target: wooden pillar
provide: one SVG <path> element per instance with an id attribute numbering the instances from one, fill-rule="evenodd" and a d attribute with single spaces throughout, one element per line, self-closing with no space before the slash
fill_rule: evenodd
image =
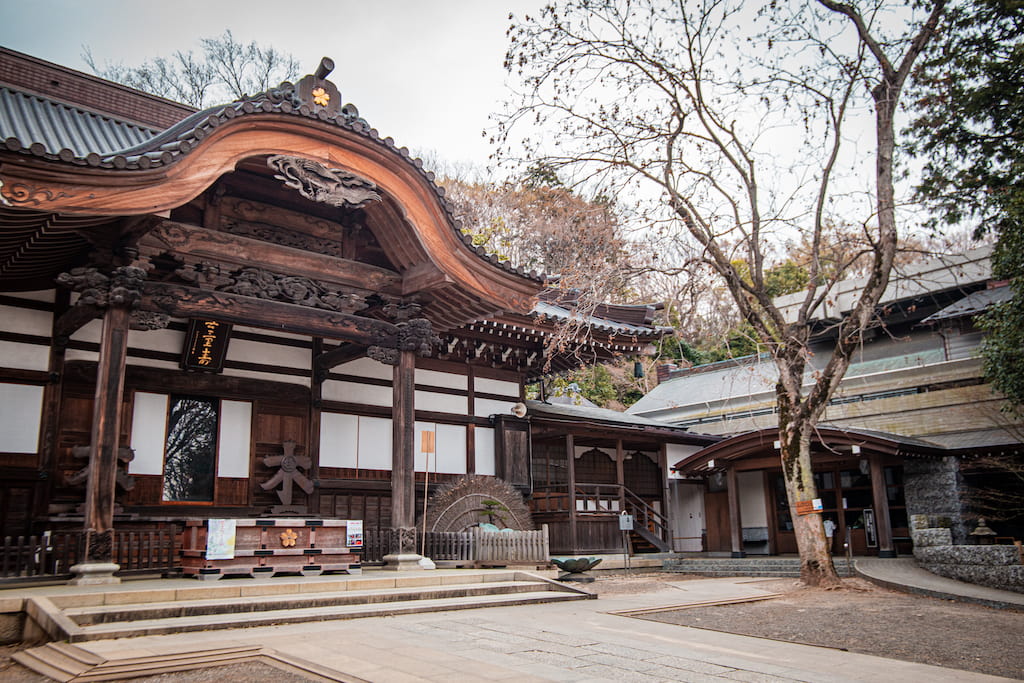
<path id="1" fill-rule="evenodd" d="M 740 500 L 738 486 L 738 479 L 735 467 L 730 466 L 727 470 L 727 490 L 730 528 L 731 554 L 732 558 L 741 558 L 746 556 L 743 546 L 742 533 L 742 522 L 740 510 Z"/>
<path id="2" fill-rule="evenodd" d="M 626 509 L 626 505 L 624 473 L 624 449 L 622 439 L 616 440 L 616 480 L 619 487 L 619 510 L 620 514 Z"/>
<path id="3" fill-rule="evenodd" d="M 569 529 L 570 543 L 573 553 L 578 551 L 578 540 L 576 498 L 575 488 L 576 484 L 575 468 L 574 439 L 572 434 L 567 434 L 565 438 L 565 446 L 567 461 L 568 491 L 569 523 Z"/>
<path id="4" fill-rule="evenodd" d="M 112 563 L 113 519 L 122 402 L 130 317 L 130 310 L 124 306 L 110 306 L 104 313 L 97 374 L 91 434 L 91 452 L 85 506 L 86 564 Z"/>
<path id="5" fill-rule="evenodd" d="M 873 500 L 875 511 L 875 521 L 878 538 L 878 557 L 883 558 L 895 558 L 896 554 L 893 545 L 889 506 L 883 468 L 879 455 L 870 455 L 870 466 Z"/>
<path id="6" fill-rule="evenodd" d="M 310 458 L 311 466 L 309 470 L 309 477 L 315 482 L 319 480 L 321 414 L 323 382 L 327 373 L 319 373 L 317 366 L 317 360 L 323 353 L 323 339 L 316 336 L 313 340 L 310 360 L 311 374 L 311 393 L 310 397 L 307 445 L 306 452 Z M 319 486 L 308 498 L 308 510 L 313 514 L 320 514 Z"/>
<path id="7" fill-rule="evenodd" d="M 414 393 L 415 371 L 415 352 L 402 350 L 393 371 L 393 399 L 392 420 L 393 424 L 392 497 L 392 526 L 399 530 L 414 529 L 415 517 L 415 408 Z M 415 547 L 400 548 L 400 552 L 415 552 Z"/>
<path id="8" fill-rule="evenodd" d="M 667 445 L 662 443 L 659 448 L 659 459 L 661 464 L 662 480 L 662 515 L 664 519 L 663 539 L 669 546 L 669 551 L 674 551 L 674 545 L 673 541 L 674 533 L 674 507 L 671 503 L 671 494 L 669 474 L 670 472 L 670 466 L 668 459 Z"/>

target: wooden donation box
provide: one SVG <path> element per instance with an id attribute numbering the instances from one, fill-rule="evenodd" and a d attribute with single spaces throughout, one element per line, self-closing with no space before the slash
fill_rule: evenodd
<path id="1" fill-rule="evenodd" d="M 360 556 L 356 553 L 362 550 L 362 520 L 285 519 L 226 519 L 188 520 L 182 533 L 182 565 L 184 575 L 207 579 L 218 579 L 227 574 L 270 575 L 281 572 L 318 575 L 328 571 L 355 570 L 360 569 Z"/>

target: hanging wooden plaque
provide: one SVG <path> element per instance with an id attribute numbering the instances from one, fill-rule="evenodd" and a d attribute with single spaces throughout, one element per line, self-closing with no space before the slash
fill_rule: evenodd
<path id="1" fill-rule="evenodd" d="M 195 370 L 220 373 L 223 369 L 232 327 L 229 323 L 207 320 L 198 320 L 192 319 L 189 324 L 181 365 L 185 370 Z"/>

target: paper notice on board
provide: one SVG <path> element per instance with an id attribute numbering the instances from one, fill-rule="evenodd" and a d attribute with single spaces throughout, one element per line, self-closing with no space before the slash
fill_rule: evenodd
<path id="1" fill-rule="evenodd" d="M 214 560 L 235 559 L 236 519 L 208 519 L 207 524 L 207 539 L 206 560 Z"/>
<path id="2" fill-rule="evenodd" d="M 347 538 L 346 545 L 349 547 L 363 547 L 363 520 L 346 520 L 346 534 Z"/>

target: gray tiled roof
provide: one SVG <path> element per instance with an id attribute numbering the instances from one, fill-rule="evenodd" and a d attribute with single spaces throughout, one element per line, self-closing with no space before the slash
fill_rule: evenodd
<path id="1" fill-rule="evenodd" d="M 603 408 L 578 405 L 552 404 L 534 400 L 527 400 L 526 404 L 531 414 L 573 418 L 574 419 L 591 419 L 623 425 L 644 426 L 656 427 L 684 432 L 688 431 L 678 426 L 656 420 Z"/>
<path id="2" fill-rule="evenodd" d="M 658 336 L 672 330 L 670 328 L 662 328 L 646 325 L 637 325 L 600 318 L 593 316 L 581 316 L 569 309 L 550 302 L 539 301 L 533 309 L 533 315 L 545 317 L 560 321 L 578 319 L 594 329 L 610 333 L 644 337 Z"/>
<path id="3" fill-rule="evenodd" d="M 5 94 L 0 107 L 0 149 L 57 162 L 115 170 L 133 171 L 171 165 L 189 153 L 217 127 L 239 117 L 268 114 L 304 118 L 350 131 L 367 138 L 403 157 L 425 178 L 438 197 L 459 237 L 468 248 L 500 269 L 539 282 L 546 280 L 543 274 L 519 269 L 472 243 L 472 237 L 464 234 L 443 189 L 434 182 L 435 174 L 425 169 L 422 160 L 413 157 L 407 148 L 398 146 L 391 137 L 384 138 L 360 116 L 355 106 L 347 104 L 334 114 L 327 114 L 298 99 L 294 85 L 286 82 L 266 92 L 194 113 L 173 126 L 161 132 L 6 87 L 2 89 Z"/>
<path id="4" fill-rule="evenodd" d="M 79 108 L 0 86 L 0 140 L 4 141 L 8 149 L 23 148 L 38 156 L 52 155 L 67 161 L 75 157 L 83 159 L 91 153 L 100 156 L 145 143 L 156 135 L 157 131 Z"/>
<path id="5" fill-rule="evenodd" d="M 1010 300 L 1014 294 L 1010 285 L 997 288 L 981 290 L 968 295 L 924 319 L 921 323 L 932 323 L 976 314 L 983 311 L 992 305 Z"/>

